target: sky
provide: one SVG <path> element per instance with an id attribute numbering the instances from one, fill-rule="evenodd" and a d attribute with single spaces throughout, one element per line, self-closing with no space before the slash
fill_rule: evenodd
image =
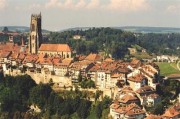
<path id="1" fill-rule="evenodd" d="M 31 14 L 39 14 L 41 11 L 42 19 L 42 28 L 53 31 L 63 30 L 64 29 L 78 27 L 109 27 L 132 26 L 140 26 L 163 27 L 173 27 L 180 28 L 180 0 L 0 0 L 0 26 L 30 26 L 30 20 Z"/>

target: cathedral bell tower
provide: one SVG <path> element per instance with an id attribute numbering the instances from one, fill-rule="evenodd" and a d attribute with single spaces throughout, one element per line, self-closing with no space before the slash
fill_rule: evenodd
<path id="1" fill-rule="evenodd" d="M 41 25 L 41 13 L 39 14 L 32 14 L 31 16 L 30 31 L 29 44 L 28 48 L 29 46 L 29 53 L 33 54 L 37 54 L 38 52 L 38 50 L 42 42 L 42 38 Z"/>

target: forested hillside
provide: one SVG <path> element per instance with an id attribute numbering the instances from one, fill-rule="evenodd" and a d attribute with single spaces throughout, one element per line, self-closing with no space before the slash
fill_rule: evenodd
<path id="1" fill-rule="evenodd" d="M 83 30 L 69 31 L 65 31 L 60 33 L 56 32 L 51 32 L 49 36 L 49 40 L 46 40 L 46 42 L 51 43 L 67 43 L 75 50 L 77 54 L 87 54 L 91 52 L 95 53 L 100 51 L 104 51 L 107 55 L 110 54 L 115 58 L 122 58 L 127 54 L 129 54 L 128 49 L 126 49 L 132 45 L 136 44 L 144 48 L 151 54 L 151 53 L 160 54 L 169 54 L 180 55 L 180 34 L 174 34 L 176 33 L 168 34 L 162 34 L 150 33 L 146 34 L 136 33 L 129 32 L 116 29 L 106 28 L 93 28 L 88 30 L 82 31 Z M 79 35 L 83 37 L 79 40 L 72 39 L 74 35 Z"/>

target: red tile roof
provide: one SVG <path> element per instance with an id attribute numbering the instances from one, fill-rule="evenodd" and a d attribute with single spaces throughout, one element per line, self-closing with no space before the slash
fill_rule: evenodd
<path id="1" fill-rule="evenodd" d="M 149 115 L 144 119 L 163 119 L 163 117 L 159 115 L 151 115 L 153 114 Z"/>
<path id="2" fill-rule="evenodd" d="M 132 94 L 126 94 L 121 98 L 118 100 L 120 103 L 124 103 L 125 104 L 130 102 L 134 102 L 134 103 L 139 101 L 139 100 L 136 95 L 135 95 L 131 93 Z"/>
<path id="3" fill-rule="evenodd" d="M 180 116 L 180 104 L 176 104 L 175 106 L 168 108 L 162 116 L 168 118 L 172 118 L 178 116 Z"/>
<path id="4" fill-rule="evenodd" d="M 136 93 L 142 94 L 143 93 L 151 93 L 155 92 L 155 89 L 150 86 L 145 85 L 145 86 L 142 87 L 136 90 Z"/>
<path id="5" fill-rule="evenodd" d="M 60 52 L 71 52 L 71 49 L 68 44 L 41 44 L 40 49 L 39 47 L 39 51 L 47 51 Z"/>
<path id="6" fill-rule="evenodd" d="M 91 53 L 85 58 L 85 60 L 92 61 L 100 61 L 101 60 L 101 56 L 99 54 L 95 54 Z"/>
<path id="7" fill-rule="evenodd" d="M 115 112 L 126 115 L 131 116 L 141 114 L 145 114 L 145 111 L 140 108 L 139 106 L 134 103 L 131 103 L 131 104 L 124 106 L 121 105 L 118 109 L 115 109 Z"/>
<path id="8" fill-rule="evenodd" d="M 135 82 L 141 82 L 145 79 L 147 78 L 145 76 L 141 74 L 137 74 L 137 75 L 129 77 L 128 80 Z"/>

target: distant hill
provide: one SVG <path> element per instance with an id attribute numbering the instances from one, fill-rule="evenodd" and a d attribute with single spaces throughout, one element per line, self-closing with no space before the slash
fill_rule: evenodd
<path id="1" fill-rule="evenodd" d="M 125 31 L 128 31 L 138 33 L 180 33 L 180 28 L 166 27 L 149 27 L 133 26 L 124 26 L 122 27 L 112 27 L 110 28 L 117 29 L 121 29 Z M 0 26 L 0 31 L 2 31 L 4 27 L 8 27 L 8 30 L 10 31 L 17 32 L 15 31 L 22 32 L 29 32 L 29 27 L 23 26 Z M 58 31 L 60 32 L 74 30 L 72 31 L 81 30 L 87 30 L 91 28 L 94 28 L 92 27 L 77 27 L 73 28 L 70 28 Z M 50 31 L 43 29 L 42 32 L 45 33 L 49 33 Z"/>
<path id="2" fill-rule="evenodd" d="M 137 26 L 139 27 L 135 26 L 124 26 L 122 27 L 112 27 L 110 28 L 117 29 L 123 29 L 121 30 L 128 31 L 138 33 L 180 33 L 180 28 L 163 27 L 145 27 Z M 81 30 L 87 30 L 91 28 L 94 28 L 92 27 L 74 27 L 76 28 L 71 28 L 62 30 L 59 32 L 74 30 L 72 31 Z"/>
<path id="3" fill-rule="evenodd" d="M 77 27 L 73 28 L 70 28 L 61 30 L 58 32 L 69 31 L 74 30 L 72 31 L 80 30 L 84 31 L 89 29 L 94 27 Z"/>
<path id="4" fill-rule="evenodd" d="M 5 28 L 3 27 L 7 27 L 9 31 L 18 32 L 29 32 L 30 28 L 25 26 L 0 26 L 0 31 L 1 31 Z M 45 33 L 50 31 L 43 29 L 43 30 L 41 31 Z"/>
<path id="5" fill-rule="evenodd" d="M 122 30 L 134 32 L 139 33 L 180 33 L 180 28 L 166 27 L 143 27 L 129 26 L 125 26 L 123 27 L 114 27 L 112 28 L 118 29 L 122 29 Z"/>

